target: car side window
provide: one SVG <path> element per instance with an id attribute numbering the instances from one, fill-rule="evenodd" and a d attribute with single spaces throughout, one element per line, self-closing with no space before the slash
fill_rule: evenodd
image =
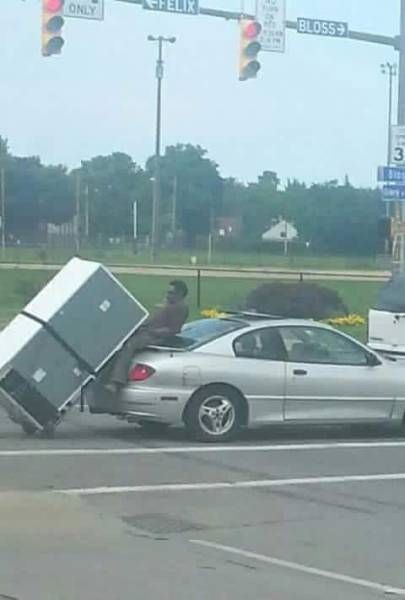
<path id="1" fill-rule="evenodd" d="M 326 329 L 300 326 L 293 327 L 284 327 L 280 328 L 280 334 L 286 349 L 289 362 L 311 363 L 362 366 L 368 365 L 368 358 L 367 353 L 363 348 L 337 332 L 330 331 Z"/>
<path id="2" fill-rule="evenodd" d="M 285 361 L 287 357 L 286 350 L 278 329 L 274 327 L 248 332 L 236 339 L 234 343 L 234 351 L 236 356 L 242 358 L 246 358 L 279 361 Z"/>

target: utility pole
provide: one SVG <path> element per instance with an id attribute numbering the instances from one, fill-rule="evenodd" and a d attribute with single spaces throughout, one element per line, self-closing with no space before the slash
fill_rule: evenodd
<path id="1" fill-rule="evenodd" d="M 88 183 L 87 183 L 84 189 L 85 199 L 85 236 L 88 243 L 89 233 L 89 187 Z"/>
<path id="2" fill-rule="evenodd" d="M 5 181 L 5 162 L 7 149 L 5 140 L 0 139 L 0 190 L 1 212 L 1 241 L 2 259 L 5 260 L 6 242 L 6 213 L 5 202 L 6 198 Z"/>
<path id="3" fill-rule="evenodd" d="M 393 95 L 393 81 L 397 74 L 397 65 L 394 63 L 387 62 L 381 65 L 381 70 L 384 75 L 388 74 L 389 85 L 388 86 L 389 93 L 388 104 L 388 121 L 387 134 L 388 138 L 387 149 L 387 164 L 389 167 L 391 163 L 392 143 L 392 131 Z"/>
<path id="4" fill-rule="evenodd" d="M 176 234 L 177 228 L 177 196 L 178 182 L 178 178 L 176 174 L 173 179 L 172 202 L 171 228 L 172 234 L 173 234 L 173 238 L 174 240 Z"/>
<path id="5" fill-rule="evenodd" d="M 2 255 L 2 259 L 5 260 L 6 242 L 6 222 L 5 199 L 5 176 L 4 155 L 2 149 L 1 154 L 0 180 L 1 210 L 1 239 Z"/>
<path id="6" fill-rule="evenodd" d="M 397 63 L 392 63 L 388 62 L 381 64 L 381 71 L 383 75 L 388 75 L 388 113 L 387 136 L 387 166 L 391 166 L 392 154 L 392 129 L 393 121 L 392 123 L 393 105 L 393 83 L 394 79 L 397 75 Z M 391 215 L 391 203 L 387 202 L 385 204 L 386 219 L 389 219 Z M 385 251 L 388 255 L 390 251 L 390 243 L 387 238 L 385 241 Z"/>
<path id="7" fill-rule="evenodd" d="M 76 209 L 76 217 L 75 240 L 75 246 L 76 254 L 78 255 L 80 251 L 80 212 L 81 212 L 80 208 L 81 184 L 80 172 L 81 171 L 77 170 L 76 177 L 75 201 Z"/>
<path id="8" fill-rule="evenodd" d="M 158 46 L 158 54 L 156 66 L 157 92 L 156 129 L 156 136 L 154 166 L 153 191 L 152 220 L 151 251 L 152 262 L 154 262 L 156 257 L 159 244 L 159 218 L 161 190 L 161 141 L 162 119 L 162 82 L 164 75 L 163 48 L 163 43 L 173 43 L 177 42 L 175 37 L 154 36 L 148 35 L 148 41 L 157 42 Z"/>

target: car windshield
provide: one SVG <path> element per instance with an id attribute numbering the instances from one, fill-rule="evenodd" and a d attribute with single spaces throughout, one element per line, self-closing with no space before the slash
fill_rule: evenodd
<path id="1" fill-rule="evenodd" d="M 237 320 L 212 318 L 213 319 L 202 319 L 191 322 L 184 326 L 180 334 L 173 339 L 174 345 L 172 346 L 186 349 L 190 349 L 198 347 L 230 332 L 240 328 L 244 325 Z"/>

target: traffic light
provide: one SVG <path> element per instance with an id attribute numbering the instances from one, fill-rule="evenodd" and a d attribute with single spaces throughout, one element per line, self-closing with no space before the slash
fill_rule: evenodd
<path id="1" fill-rule="evenodd" d="M 61 34 L 64 23 L 63 12 L 64 0 L 42 0 L 42 23 L 41 38 L 42 56 L 50 56 L 56 54 L 60 54 L 64 44 L 64 40 Z"/>
<path id="2" fill-rule="evenodd" d="M 258 54 L 261 50 L 261 45 L 259 41 L 259 38 L 262 28 L 261 24 L 254 20 L 248 19 L 240 19 L 240 53 L 239 76 L 239 80 L 244 81 L 256 77 L 261 67 L 261 65 L 258 59 Z"/>

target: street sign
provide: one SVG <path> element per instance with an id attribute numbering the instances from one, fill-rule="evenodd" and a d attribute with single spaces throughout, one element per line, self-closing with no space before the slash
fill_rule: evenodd
<path id="1" fill-rule="evenodd" d="M 392 132 L 391 155 L 391 161 L 394 165 L 401 166 L 405 166 L 405 126 L 392 126 Z"/>
<path id="2" fill-rule="evenodd" d="M 199 15 L 199 0 L 143 0 L 143 8 L 147 10 L 158 11 L 173 13 L 195 15 Z"/>
<path id="3" fill-rule="evenodd" d="M 262 47 L 262 51 L 285 53 L 286 21 L 286 0 L 257 0 L 256 7 L 256 19 L 262 26 L 262 30 L 260 38 L 260 42 Z"/>
<path id="4" fill-rule="evenodd" d="M 63 12 L 65 18 L 77 18 L 93 20 L 104 20 L 104 0 L 65 0 Z"/>
<path id="5" fill-rule="evenodd" d="M 348 36 L 349 30 L 348 23 L 346 22 L 304 18 L 297 18 L 297 32 L 303 34 L 318 35 L 322 36 L 343 38 Z"/>
<path id="6" fill-rule="evenodd" d="M 383 167 L 378 167 L 378 181 L 380 182 L 393 183 L 397 183 L 405 185 L 405 167 L 390 167 L 387 166 Z"/>
<path id="7" fill-rule="evenodd" d="M 383 200 L 388 201 L 396 201 L 405 200 L 405 185 L 396 185 L 388 186 L 384 185 L 382 189 L 382 196 Z"/>

